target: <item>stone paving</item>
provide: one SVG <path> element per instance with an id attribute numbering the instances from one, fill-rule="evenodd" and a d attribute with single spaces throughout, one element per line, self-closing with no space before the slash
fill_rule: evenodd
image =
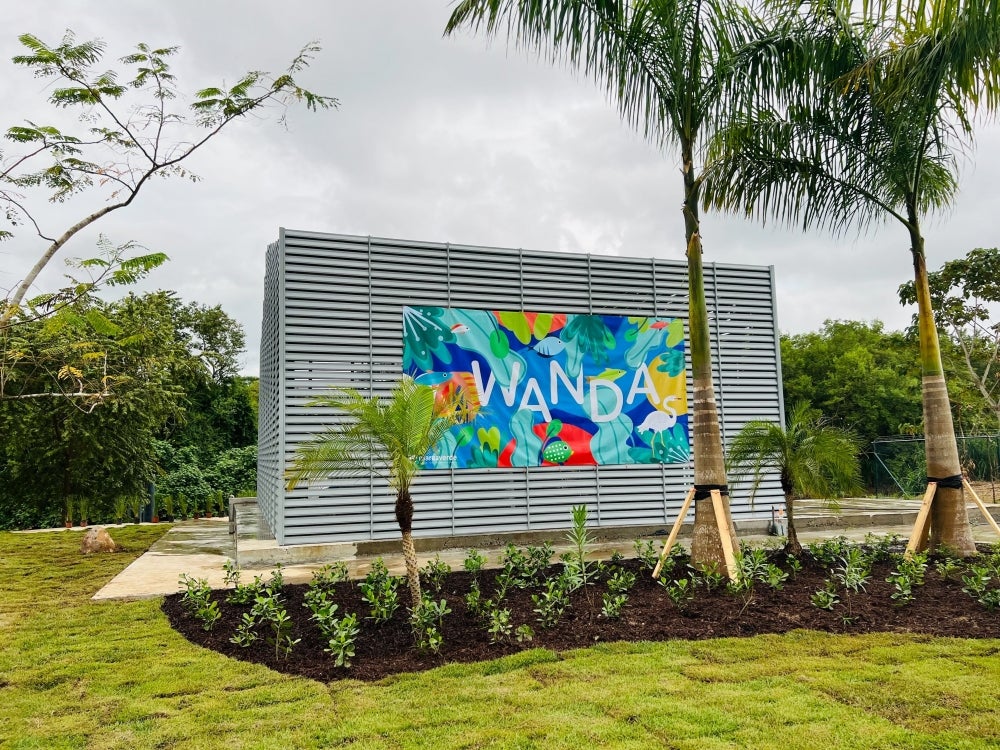
<path id="1" fill-rule="evenodd" d="M 179 591 L 178 579 L 183 574 L 206 579 L 213 588 L 223 588 L 223 563 L 236 558 L 237 545 L 253 544 L 277 546 L 273 541 L 255 540 L 245 527 L 231 535 L 228 518 L 178 522 L 142 555 L 93 596 L 94 600 L 152 598 Z M 816 501 L 799 501 L 796 516 L 800 540 L 804 543 L 843 535 L 859 542 L 869 534 L 879 535 L 895 534 L 904 539 L 909 537 L 920 501 L 867 498 L 841 501 L 836 511 Z M 307 582 L 320 565 L 339 559 L 346 562 L 353 577 L 364 577 L 376 555 L 357 555 L 355 545 L 336 545 L 331 548 L 337 551 L 326 559 L 309 559 L 282 567 L 285 580 L 290 583 Z M 634 555 L 632 538 L 598 542 L 590 548 L 592 558 L 605 559 L 616 550 L 629 557 Z M 747 524 L 748 528 L 737 528 L 740 539 L 754 545 L 778 545 L 778 538 L 762 533 L 763 525 L 760 521 Z M 465 546 L 419 553 L 421 564 L 437 554 L 454 569 L 461 569 L 466 553 Z M 1000 541 L 974 505 L 969 510 L 975 540 L 987 543 Z M 401 574 L 405 568 L 401 552 L 390 551 L 380 555 L 394 574 Z M 557 556 L 569 548 L 561 531 L 554 531 L 546 537 L 554 544 Z M 262 564 L 255 567 L 243 565 L 244 580 L 255 575 L 265 575 L 273 566 Z M 492 566 L 499 565 L 503 547 L 481 549 Z M 1000 517 L 1000 506 L 992 505 L 990 509 L 994 517 Z M 651 537 L 658 545 L 666 536 L 659 533 Z M 682 532 L 679 542 L 685 545 L 690 538 Z"/>

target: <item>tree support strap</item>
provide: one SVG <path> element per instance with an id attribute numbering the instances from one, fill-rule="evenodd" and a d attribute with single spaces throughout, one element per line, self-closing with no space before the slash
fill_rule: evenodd
<path id="1" fill-rule="evenodd" d="M 724 484 L 694 484 L 694 501 L 710 498 L 712 491 L 718 491 L 720 495 L 729 497 L 729 492 L 728 485 Z"/>
<path id="2" fill-rule="evenodd" d="M 930 529 L 930 509 L 937 488 L 962 489 L 969 493 L 986 520 L 1000 537 L 1000 527 L 978 495 L 963 475 L 959 474 L 943 478 L 927 477 L 928 485 L 911 537 L 907 546 L 905 556 L 910 557 L 915 552 L 921 551 L 926 547 Z"/>
<path id="3" fill-rule="evenodd" d="M 926 479 L 928 484 L 932 483 L 936 484 L 938 488 L 955 489 L 963 489 L 963 475 L 961 474 L 951 476 L 942 478 L 937 478 L 928 476 Z"/>

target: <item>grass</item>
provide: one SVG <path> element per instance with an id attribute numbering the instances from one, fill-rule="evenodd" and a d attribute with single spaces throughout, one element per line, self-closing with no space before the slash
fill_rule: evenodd
<path id="1" fill-rule="evenodd" d="M 453 665 L 370 684 L 346 681 L 326 685 L 229 659 L 189 644 L 169 628 L 157 601 L 94 603 L 88 598 L 163 532 L 161 528 L 133 527 L 114 532 L 130 553 L 83 558 L 78 551 L 79 535 L 64 533 L 21 535 L 0 533 L 0 748 L 65 748 L 482 747 L 551 748 L 588 746 L 634 748 L 1000 748 L 1000 641 L 945 639 L 903 635 L 837 636 L 799 631 L 787 635 L 694 642 L 609 644 L 559 655 L 539 649 L 476 665 Z"/>

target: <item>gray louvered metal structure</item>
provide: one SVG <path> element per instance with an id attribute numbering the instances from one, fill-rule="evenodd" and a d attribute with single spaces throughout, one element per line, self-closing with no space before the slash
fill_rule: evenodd
<path id="1" fill-rule="evenodd" d="M 402 307 L 424 305 L 496 310 L 687 317 L 687 278 L 685 262 L 505 249 L 283 230 L 267 252 L 261 353 L 258 488 L 260 517 L 280 544 L 303 544 L 396 538 L 393 495 L 380 480 L 348 479 L 285 491 L 281 475 L 299 443 L 338 417 L 308 404 L 331 386 L 350 385 L 370 394 L 387 395 L 402 373 Z M 447 536 L 566 528 L 572 505 L 587 503 L 592 521 L 603 527 L 672 523 L 693 477 L 692 464 L 619 466 L 435 470 L 422 473 L 414 487 L 416 536 Z M 704 270 L 713 348 L 715 384 L 726 441 L 749 419 L 783 420 L 781 373 L 773 268 L 707 263 Z M 731 508 L 736 520 L 763 516 L 770 504 L 782 501 L 776 481 L 768 481 L 751 507 L 747 492 L 734 488 Z"/>

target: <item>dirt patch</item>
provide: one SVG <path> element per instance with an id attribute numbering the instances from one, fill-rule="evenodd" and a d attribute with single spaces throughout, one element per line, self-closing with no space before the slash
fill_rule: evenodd
<path id="1" fill-rule="evenodd" d="M 292 637 L 301 639 L 286 658 L 261 639 L 245 649 L 229 641 L 250 605 L 227 604 L 225 590 L 212 593 L 222 615 L 210 633 L 185 611 L 179 594 L 167 597 L 162 606 L 172 625 L 190 641 L 238 659 L 264 664 L 275 670 L 326 681 L 348 677 L 373 681 L 393 674 L 434 668 L 446 663 L 488 660 L 529 648 L 542 647 L 557 651 L 588 646 L 597 642 L 712 638 L 786 632 L 800 628 L 837 633 L 901 632 L 969 638 L 1000 638 L 1000 610 L 990 611 L 965 592 L 959 575 L 945 581 L 932 564 L 927 569 L 924 585 L 913 588 L 914 600 L 900 607 L 891 597 L 896 588 L 885 580 L 899 565 L 895 559 L 874 563 L 864 592 L 848 592 L 842 584 L 836 588 L 841 602 L 830 611 L 813 606 L 811 598 L 832 575 L 831 568 L 806 554 L 801 558 L 802 568 L 778 589 L 758 580 L 750 593 L 730 593 L 722 586 L 710 592 L 702 582 L 689 602 L 678 607 L 638 560 L 624 560 L 614 567 L 637 575 L 619 619 L 608 619 L 601 612 L 607 577 L 570 595 L 570 605 L 554 627 L 542 628 L 531 597 L 542 588 L 509 589 L 502 606 L 510 610 L 512 626 L 529 624 L 535 633 L 531 642 L 505 641 L 491 644 L 483 618 L 470 612 L 464 599 L 472 584 L 469 573 L 450 573 L 440 595 L 452 611 L 444 618 L 439 655 L 417 652 L 404 604 L 387 623 L 373 624 L 356 584 L 338 584 L 331 594 L 340 614 L 357 612 L 361 628 L 350 670 L 336 667 L 304 604 L 307 585 L 285 585 L 280 595 L 293 622 Z M 493 596 L 499 571 L 480 572 L 478 577 L 484 598 Z M 782 553 L 773 553 L 769 561 L 787 571 L 790 566 Z M 680 560 L 671 579 L 684 578 L 689 571 Z M 546 569 L 550 578 L 562 572 L 562 564 Z M 399 588 L 400 602 L 409 601 L 405 587 Z"/>

